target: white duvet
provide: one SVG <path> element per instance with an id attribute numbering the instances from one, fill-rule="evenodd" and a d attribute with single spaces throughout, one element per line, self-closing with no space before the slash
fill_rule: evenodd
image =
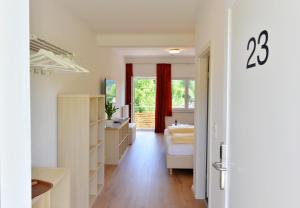
<path id="1" fill-rule="evenodd" d="M 170 135 L 168 132 L 168 130 L 165 130 L 165 135 L 166 151 L 169 155 L 176 156 L 189 156 L 193 155 L 194 145 L 195 144 L 174 144 Z"/>

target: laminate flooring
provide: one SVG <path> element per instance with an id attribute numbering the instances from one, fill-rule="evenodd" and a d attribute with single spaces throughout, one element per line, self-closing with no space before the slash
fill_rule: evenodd
<path id="1" fill-rule="evenodd" d="M 193 181 L 193 170 L 174 170 L 172 176 L 169 175 L 166 167 L 165 154 L 165 146 L 162 134 L 156 134 L 150 131 L 138 131 L 135 143 L 131 145 L 126 155 L 119 166 L 105 166 L 105 186 L 103 191 L 94 204 L 93 208 L 197 208 L 206 208 L 203 200 L 195 200 L 191 188 Z"/>

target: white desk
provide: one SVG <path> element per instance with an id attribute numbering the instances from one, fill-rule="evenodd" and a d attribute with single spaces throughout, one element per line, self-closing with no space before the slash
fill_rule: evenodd
<path id="1" fill-rule="evenodd" d="M 60 168 L 32 168 L 32 179 L 36 179 L 52 183 L 53 185 L 52 189 L 45 193 L 37 197 L 32 200 L 32 208 L 70 208 L 70 173 L 68 169 Z"/>

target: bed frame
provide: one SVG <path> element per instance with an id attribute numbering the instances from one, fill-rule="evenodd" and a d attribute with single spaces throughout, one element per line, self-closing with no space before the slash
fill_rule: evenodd
<path id="1" fill-rule="evenodd" d="M 167 167 L 169 171 L 169 174 L 172 175 L 173 173 L 173 169 L 193 169 L 193 157 L 192 155 L 188 156 L 177 156 L 166 154 Z"/>

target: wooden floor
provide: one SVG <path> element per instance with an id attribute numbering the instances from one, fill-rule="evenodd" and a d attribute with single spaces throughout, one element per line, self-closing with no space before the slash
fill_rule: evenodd
<path id="1" fill-rule="evenodd" d="M 175 170 L 172 176 L 169 176 L 166 168 L 164 152 L 164 145 L 163 136 L 155 134 L 152 132 L 143 131 L 145 132 L 137 132 L 137 138 L 135 143 L 130 148 L 126 156 L 122 162 L 118 167 L 114 166 L 106 166 L 105 177 L 105 187 L 102 193 L 94 204 L 93 208 L 195 208 L 205 208 L 204 202 L 200 200 L 194 200 L 191 188 L 193 179 L 191 170 Z"/>

